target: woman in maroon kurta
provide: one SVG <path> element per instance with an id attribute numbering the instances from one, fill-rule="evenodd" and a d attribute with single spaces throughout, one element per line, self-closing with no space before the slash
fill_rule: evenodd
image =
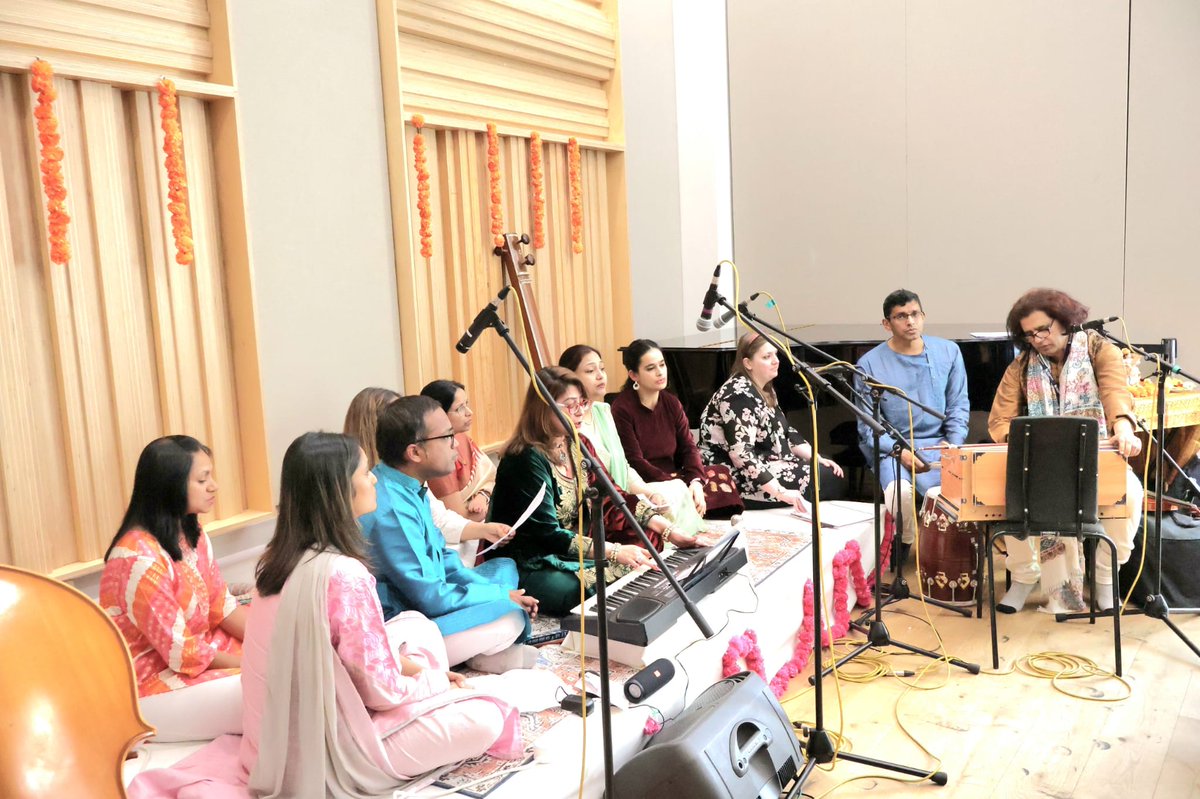
<path id="1" fill-rule="evenodd" d="M 624 349 L 622 361 L 629 375 L 624 388 L 611 403 L 614 421 L 630 466 L 648 481 L 683 480 L 688 483 L 698 514 L 703 517 L 709 504 L 719 507 L 740 503 L 727 471 L 722 476 L 708 473 L 714 467 L 705 467 L 689 426 L 687 416 L 679 399 L 666 390 L 668 374 L 664 358 L 656 342 L 639 338 Z"/>

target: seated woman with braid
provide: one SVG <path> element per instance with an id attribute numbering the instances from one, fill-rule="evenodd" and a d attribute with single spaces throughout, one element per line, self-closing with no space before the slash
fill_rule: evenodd
<path id="1" fill-rule="evenodd" d="M 812 447 L 788 421 L 778 402 L 773 383 L 779 372 L 780 363 L 777 348 L 768 340 L 751 331 L 739 340 L 731 376 L 707 404 L 702 417 L 700 449 L 708 462 L 729 465 L 743 499 L 788 504 L 803 512 L 812 498 L 811 475 Z M 821 499 L 835 499 L 843 488 L 841 467 L 829 458 L 820 458 Z"/>
<path id="2" fill-rule="evenodd" d="M 496 487 L 492 505 L 492 520 L 514 523 L 542 489 L 545 494 L 532 515 L 518 529 L 513 539 L 502 552 L 516 561 L 521 587 L 540 601 L 541 612 L 562 616 L 580 602 L 580 583 L 590 597 L 601 569 L 592 557 L 592 545 L 585 518 L 582 537 L 579 533 L 580 505 L 576 465 L 570 454 L 567 432 L 533 385 L 529 387 L 517 425 L 498 467 Z M 603 579 L 610 583 L 634 568 L 651 564 L 650 555 L 640 544 L 623 514 L 606 499 L 602 511 L 607 540 Z M 561 367 L 546 367 L 537 373 L 549 390 L 550 398 L 577 426 L 587 404 L 582 384 L 571 372 Z M 660 549 L 666 539 L 678 546 L 694 546 L 694 539 L 677 530 L 649 505 L 627 494 L 623 497 L 654 545 Z M 594 484 L 597 478 L 589 473 L 588 484 Z M 584 447 L 594 452 L 584 437 Z"/>
<path id="3" fill-rule="evenodd" d="M 437 401 L 449 417 L 455 432 L 454 442 L 458 455 L 453 474 L 429 481 L 430 490 L 447 508 L 472 521 L 481 522 L 487 520 L 496 471 L 491 459 L 477 446 L 470 436 L 473 414 L 465 386 L 452 380 L 436 380 L 423 387 L 420 393 Z"/>
<path id="4" fill-rule="evenodd" d="M 649 483 L 628 461 L 615 423 L 613 411 L 604 400 L 607 385 L 607 376 L 602 358 L 596 349 L 584 344 L 577 344 L 565 350 L 559 358 L 559 366 L 571 370 L 583 385 L 587 402 L 578 429 L 591 443 L 602 463 L 609 472 L 618 488 L 645 498 L 674 522 L 679 529 L 694 537 L 702 527 L 702 512 L 698 513 L 692 491 L 682 479 L 670 478 Z"/>

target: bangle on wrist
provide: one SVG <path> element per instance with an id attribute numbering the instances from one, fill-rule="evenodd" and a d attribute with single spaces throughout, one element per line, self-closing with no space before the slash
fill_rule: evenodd
<path id="1" fill-rule="evenodd" d="M 622 545 L 618 544 L 610 544 L 606 543 L 607 550 L 606 553 L 606 559 L 611 563 L 616 564 L 618 556 L 622 550 Z"/>

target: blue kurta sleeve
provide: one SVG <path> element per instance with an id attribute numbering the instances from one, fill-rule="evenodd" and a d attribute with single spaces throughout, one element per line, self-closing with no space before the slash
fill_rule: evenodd
<path id="1" fill-rule="evenodd" d="M 861 450 L 869 463 L 873 463 L 874 453 L 874 437 L 872 429 L 860 418 L 857 423 L 858 432 Z M 876 373 L 879 368 L 870 357 L 869 353 L 861 358 L 857 364 L 859 368 L 881 381 L 886 383 L 886 377 Z M 862 409 L 869 414 L 873 413 L 873 409 L 870 405 L 870 389 L 862 377 L 855 375 L 856 390 L 868 401 L 868 407 Z M 895 439 L 886 432 L 880 435 L 880 453 L 882 458 L 891 452 L 895 444 Z"/>
<path id="2" fill-rule="evenodd" d="M 970 408 L 968 394 L 965 366 L 961 351 L 957 345 L 951 344 L 953 360 L 950 370 L 946 388 L 946 418 L 943 426 L 945 439 L 951 444 L 958 445 L 965 443 L 968 432 Z"/>
<path id="3" fill-rule="evenodd" d="M 432 618 L 473 606 L 509 598 L 504 586 L 494 585 L 469 574 L 455 553 L 446 549 L 443 540 L 426 543 L 425 536 L 430 533 L 441 539 L 441 534 L 429 523 L 428 530 L 419 509 L 408 503 L 398 502 L 387 514 L 376 514 L 372 532 L 374 546 L 372 551 L 373 569 L 396 590 L 406 605 Z"/>

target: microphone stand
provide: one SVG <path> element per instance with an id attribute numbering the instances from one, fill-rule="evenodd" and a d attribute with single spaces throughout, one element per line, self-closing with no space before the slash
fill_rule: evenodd
<path id="1" fill-rule="evenodd" d="M 839 365 L 861 379 L 870 389 L 871 415 L 895 441 L 887 457 L 892 458 L 897 479 L 902 474 L 900 453 L 907 448 L 915 460 L 923 465 L 930 465 L 908 443 L 904 434 L 881 413 L 882 393 L 887 392 L 941 420 L 945 420 L 945 415 L 929 406 L 908 397 L 894 388 L 882 385 L 874 377 L 857 366 Z M 875 521 L 876 553 L 875 583 L 876 587 L 875 607 L 863 615 L 851 625 L 860 632 L 868 633 L 862 622 L 875 613 L 879 622 L 878 613 L 882 608 L 913 597 L 902 571 L 903 563 L 898 560 L 893 563 L 893 581 L 886 586 L 881 586 L 882 561 L 880 524 L 882 519 L 879 480 L 875 481 L 873 496 Z M 969 617 L 972 611 L 926 595 L 925 603 Z M 879 475 L 882 460 L 879 431 L 872 430 L 873 442 L 874 474 Z M 868 404 L 867 400 L 851 382 L 839 377 L 839 380 L 860 407 L 865 409 Z M 897 491 L 895 507 L 891 509 L 897 530 L 902 530 L 904 512 Z M 920 654 L 927 654 L 936 658 L 940 656 L 920 650 Z M 893 554 L 899 550 L 893 538 Z M 881 603 L 881 591 L 887 595 Z M 817 348 L 805 344 L 811 349 L 820 352 Z M 896 643 L 902 648 L 908 645 Z M 915 491 L 915 472 L 913 483 Z"/>
<path id="2" fill-rule="evenodd" d="M 1156 363 L 1157 391 L 1155 432 L 1151 435 L 1144 424 L 1138 423 L 1148 434 L 1152 443 L 1158 443 L 1154 467 L 1155 481 L 1154 495 L 1155 501 L 1154 517 L 1156 530 L 1155 537 L 1155 555 L 1158 565 L 1154 592 L 1146 597 L 1141 608 L 1128 611 L 1128 613 L 1140 613 L 1152 618 L 1160 620 L 1200 658 L 1200 650 L 1170 618 L 1171 609 L 1162 591 L 1162 537 L 1164 457 L 1169 457 L 1165 451 L 1166 386 L 1168 377 L 1173 374 L 1178 374 L 1200 384 L 1200 379 L 1186 372 L 1168 360 L 1161 360 L 1142 349 L 1111 334 L 1101 326 L 1095 328 L 1100 335 L 1117 345 L 1139 354 L 1145 359 Z M 1056 614 L 1057 622 L 1087 617 L 1091 614 L 1081 613 L 1077 614 Z M 1143 543 L 1146 552 L 1150 551 L 1149 531 L 1145 533 Z M 1169 339 L 1163 339 L 1164 348 L 1169 354 L 1173 349 Z M 1119 564 L 1113 563 L 1113 580 L 1117 579 Z M 1177 463 L 1171 460 L 1181 476 L 1187 477 Z M 1121 613 L 1120 608 L 1114 608 L 1113 613 Z M 1190 613 L 1197 609 L 1185 609 Z"/>
<path id="3" fill-rule="evenodd" d="M 874 608 L 852 625 L 868 639 L 835 663 L 839 667 L 870 649 L 892 646 L 936 660 L 944 659 L 942 655 L 892 638 L 883 619 L 881 538 L 881 488 L 876 478 L 873 493 L 874 515 Z M 826 388 L 871 429 L 873 438 L 873 468 L 876 476 L 880 475 L 881 455 L 880 439 L 884 433 L 890 434 L 895 442 L 890 457 L 896 458 L 896 476 L 900 476 L 899 452 L 908 448 L 915 460 L 927 465 L 897 428 L 882 416 L 881 406 L 882 392 L 886 390 L 943 420 L 945 416 L 936 410 L 884 387 L 872 376 L 855 365 L 850 370 L 871 386 L 872 411 L 869 415 L 858 403 L 865 403 L 865 398 L 850 384 L 845 385 L 857 401 L 847 400 L 826 384 Z M 750 311 L 747 302 L 739 305 L 742 316 L 793 342 L 830 359 L 835 360 L 819 349 L 764 321 Z M 901 573 L 901 564 L 895 564 L 895 575 L 887 605 L 911 597 L 908 586 Z M 950 657 L 947 662 L 976 675 L 980 670 L 979 665 Z M 971 611 L 927 597 L 926 602 L 971 617 Z M 810 683 L 816 685 L 819 675 L 829 674 L 833 666 L 822 668 L 820 659 Z M 861 622 L 873 613 L 875 618 L 867 629 Z M 902 519 L 896 515 L 897 535 L 902 528 Z M 897 549 L 893 541 L 893 552 Z"/>
<path id="4" fill-rule="evenodd" d="M 567 436 L 578 455 L 575 462 L 580 463 L 596 477 L 597 486 L 589 486 L 585 493 L 588 503 L 589 521 L 593 543 L 593 559 L 599 571 L 596 587 L 597 634 L 600 666 L 602 737 L 604 757 L 604 795 L 606 799 L 615 799 L 612 734 L 611 727 L 610 678 L 608 652 L 607 595 L 604 569 L 606 561 L 602 501 L 605 496 L 621 511 L 705 638 L 712 638 L 715 633 L 654 548 L 634 515 L 601 466 L 586 448 L 575 446 L 575 436 Z M 485 327 L 494 328 L 511 350 L 523 369 L 537 386 L 564 431 L 571 431 L 574 426 L 554 401 L 548 390 L 513 339 L 510 330 L 499 316 L 495 305 L 488 305 L 477 316 L 476 323 L 483 322 L 480 332 Z"/>
<path id="5" fill-rule="evenodd" d="M 821 618 L 823 597 L 822 580 L 823 567 L 820 550 L 819 493 L 816 489 L 818 462 L 814 459 L 812 466 L 814 485 L 811 520 L 811 541 L 814 597 L 813 608 L 814 631 L 813 652 L 815 663 L 812 681 L 814 686 L 815 722 L 806 741 L 804 766 L 796 776 L 792 787 L 786 795 L 786 799 L 792 799 L 800 795 L 803 786 L 817 765 L 832 762 L 836 758 L 922 778 L 929 778 L 937 785 L 944 785 L 949 781 L 945 772 L 939 771 L 931 774 L 926 770 L 885 761 L 850 752 L 837 752 L 832 739 L 824 724 L 822 676 Z M 822 389 L 830 396 L 847 407 L 876 433 L 882 432 L 882 427 L 853 403 L 834 389 L 827 380 L 801 360 L 795 364 L 815 388 Z M 760 325 L 771 327 L 743 308 L 742 315 L 747 326 L 765 338 L 767 335 Z M 716 303 L 731 311 L 735 310 L 723 296 L 712 290 Z"/>

